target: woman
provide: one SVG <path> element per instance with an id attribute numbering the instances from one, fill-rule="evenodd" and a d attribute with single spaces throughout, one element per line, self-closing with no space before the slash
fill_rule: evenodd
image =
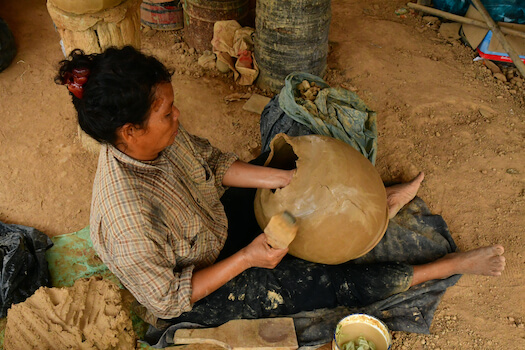
<path id="1" fill-rule="evenodd" d="M 190 134 L 179 124 L 179 111 L 174 104 L 170 73 L 160 62 L 129 47 L 121 49 L 109 49 L 102 54 L 86 55 L 77 50 L 61 63 L 57 81 L 68 86 L 83 130 L 102 144 L 93 191 L 90 226 L 94 247 L 103 261 L 147 310 L 146 320 L 154 325 L 157 318 L 173 323 L 183 321 L 217 325 L 234 318 L 255 318 L 290 314 L 319 308 L 366 305 L 428 280 L 445 278 L 455 274 L 471 273 L 498 276 L 504 268 L 503 246 L 496 245 L 462 253 L 450 253 L 435 261 L 417 266 L 394 262 L 358 265 L 349 263 L 336 266 L 321 265 L 286 256 L 288 249 L 275 249 L 269 246 L 253 218 L 253 191 L 233 188 L 282 188 L 290 183 L 295 172 L 240 162 L 234 154 L 220 152 L 205 140 Z M 387 188 L 388 202 L 392 216 L 415 195 L 424 176 L 420 176 L 410 183 Z"/>

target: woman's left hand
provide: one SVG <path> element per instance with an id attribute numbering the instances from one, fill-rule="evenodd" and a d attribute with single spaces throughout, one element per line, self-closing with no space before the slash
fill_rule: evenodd
<path id="1" fill-rule="evenodd" d="M 226 172 L 223 178 L 223 185 L 233 187 L 256 188 L 274 189 L 286 187 L 291 181 L 297 169 L 286 170 L 249 164 L 240 161 L 236 161 L 232 165 Z"/>
<path id="2" fill-rule="evenodd" d="M 283 188 L 289 185 L 297 169 L 287 170 L 274 169 L 276 170 L 280 170 L 280 172 L 281 172 L 277 178 L 278 179 L 276 182 L 277 186 L 274 188 Z"/>

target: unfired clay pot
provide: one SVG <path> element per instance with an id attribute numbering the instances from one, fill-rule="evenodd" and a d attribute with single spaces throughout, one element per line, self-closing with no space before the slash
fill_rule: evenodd
<path id="1" fill-rule="evenodd" d="M 78 14 L 95 13 L 118 5 L 124 1 L 124 0 L 65 0 L 47 0 L 58 8 L 69 13 Z"/>
<path id="2" fill-rule="evenodd" d="M 334 138 L 317 135 L 290 137 L 284 134 L 279 134 L 272 140 L 270 156 L 264 165 L 282 169 L 292 169 L 297 167 L 297 171 L 289 185 L 282 189 L 273 190 L 259 189 L 256 194 L 254 206 L 256 218 L 260 227 L 264 229 L 273 215 L 279 214 L 287 210 L 297 218 L 299 229 L 296 237 L 289 246 L 289 253 L 305 260 L 327 264 L 340 264 L 364 255 L 378 243 L 385 233 L 388 223 L 388 212 L 385 187 L 378 173 L 368 159 L 348 144 Z"/>

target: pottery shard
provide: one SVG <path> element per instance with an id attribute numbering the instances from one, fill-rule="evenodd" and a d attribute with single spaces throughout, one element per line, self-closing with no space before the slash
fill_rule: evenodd
<path id="1" fill-rule="evenodd" d="M 325 264 L 339 264 L 362 256 L 372 249 L 384 235 L 388 222 L 388 214 L 385 188 L 378 173 L 370 162 L 350 145 L 330 137 L 315 135 L 292 137 L 280 133 L 272 140 L 270 156 L 264 165 L 284 169 L 298 168 L 289 186 L 275 190 L 259 189 L 256 194 L 254 205 L 256 218 L 261 228 L 266 227 L 272 216 L 287 211 L 297 218 L 298 226 L 297 234 L 289 247 L 289 253 L 302 259 Z"/>

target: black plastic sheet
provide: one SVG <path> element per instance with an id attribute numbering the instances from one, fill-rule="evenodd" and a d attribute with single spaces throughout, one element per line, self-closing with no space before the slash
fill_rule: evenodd
<path id="1" fill-rule="evenodd" d="M 9 66 L 16 54 L 16 48 L 13 35 L 11 31 L 5 21 L 0 17 L 0 72 Z"/>
<path id="2" fill-rule="evenodd" d="M 45 253 L 53 244 L 49 237 L 34 228 L 18 225 L 13 225 L 5 224 L 0 222 L 0 257 L 1 265 L 0 288 L 0 296 L 1 302 L 0 317 L 5 317 L 9 308 L 14 304 L 19 303 L 24 301 L 42 286 L 50 286 L 50 277 L 47 263 Z"/>

